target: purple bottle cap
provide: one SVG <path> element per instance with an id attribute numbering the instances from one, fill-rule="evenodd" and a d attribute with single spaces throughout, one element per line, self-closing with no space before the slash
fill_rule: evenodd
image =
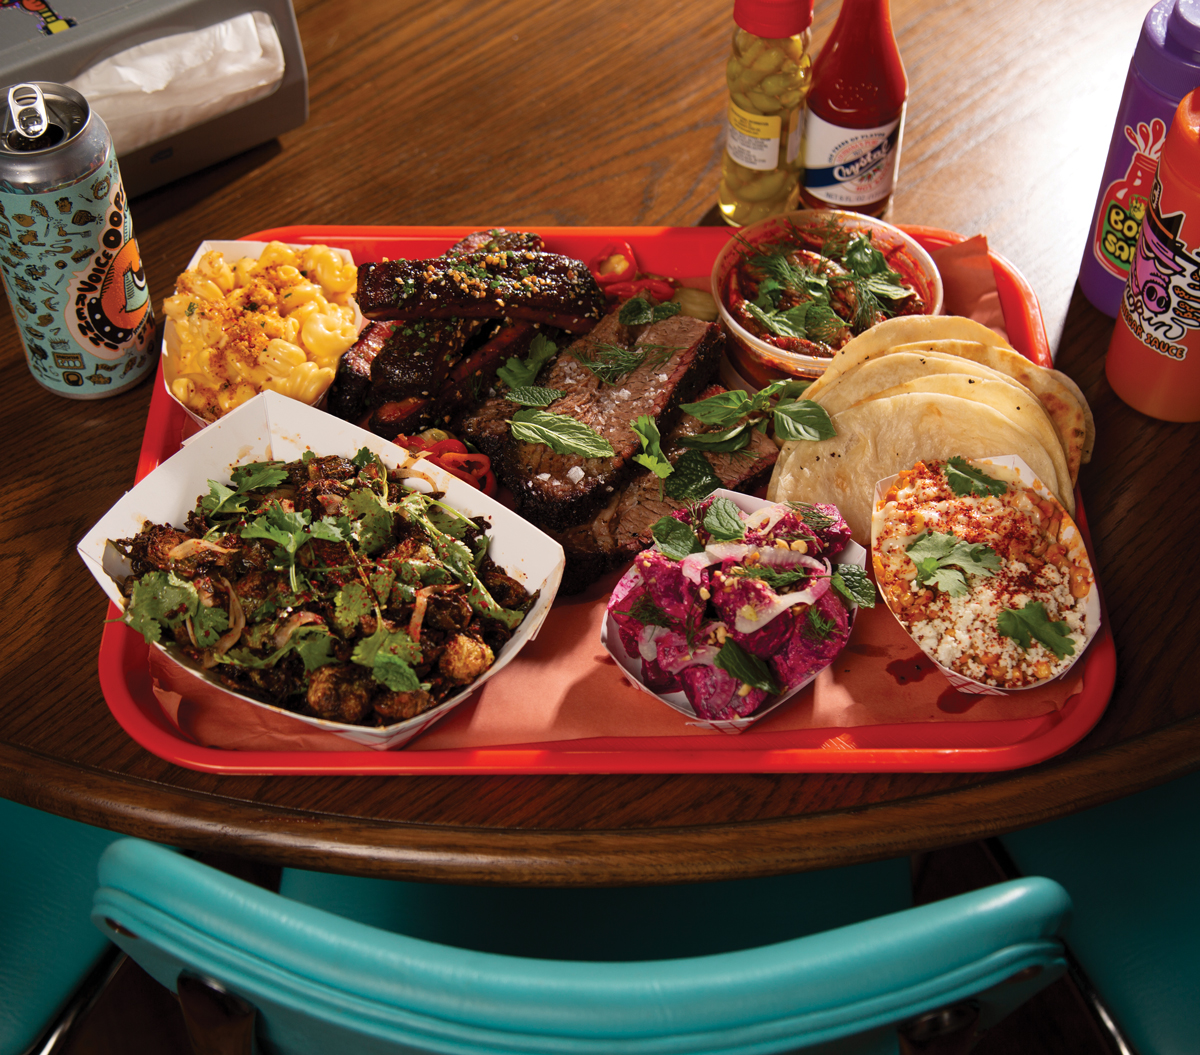
<path id="1" fill-rule="evenodd" d="M 1133 58 L 1133 64 L 1142 80 L 1172 100 L 1178 100 L 1200 85 L 1200 0 L 1160 0 L 1147 14 Z"/>

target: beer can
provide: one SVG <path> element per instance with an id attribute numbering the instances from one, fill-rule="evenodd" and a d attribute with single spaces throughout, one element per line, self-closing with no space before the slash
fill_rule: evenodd
<path id="1" fill-rule="evenodd" d="M 60 83 L 31 82 L 6 87 L 0 94 L 0 270 L 33 377 L 53 393 L 74 399 L 96 399 L 116 394 L 140 382 L 155 364 L 150 348 L 154 327 L 150 296 L 111 139 L 104 122 L 79 93 Z"/>

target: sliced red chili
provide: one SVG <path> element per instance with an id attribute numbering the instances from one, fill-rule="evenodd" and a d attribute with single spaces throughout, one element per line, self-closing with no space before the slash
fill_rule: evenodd
<path id="1" fill-rule="evenodd" d="M 651 277 L 645 277 L 631 281 L 612 284 L 606 287 L 605 292 L 607 296 L 622 300 L 629 299 L 643 292 L 647 292 L 652 295 L 656 302 L 663 303 L 672 299 L 676 290 L 668 280 Z"/>
<path id="2" fill-rule="evenodd" d="M 606 287 L 612 284 L 630 280 L 636 275 L 638 267 L 636 257 L 631 247 L 625 242 L 619 242 L 608 246 L 588 263 L 589 269 L 599 285 Z"/>
<path id="3" fill-rule="evenodd" d="M 448 471 L 466 480 L 489 495 L 495 491 L 495 479 L 491 469 L 490 458 L 484 454 L 464 452 L 465 453 L 448 453 L 440 457 L 439 464 Z"/>

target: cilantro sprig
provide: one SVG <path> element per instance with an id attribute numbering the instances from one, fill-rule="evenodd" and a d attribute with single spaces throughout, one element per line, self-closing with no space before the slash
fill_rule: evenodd
<path id="1" fill-rule="evenodd" d="M 531 341 L 528 354 L 524 359 L 514 356 L 507 359 L 506 363 L 497 370 L 497 377 L 512 388 L 516 389 L 534 385 L 538 376 L 546 362 L 557 353 L 557 345 L 539 332 Z"/>
<path id="2" fill-rule="evenodd" d="M 960 456 L 952 456 L 946 463 L 943 470 L 948 486 L 956 496 L 963 497 L 973 494 L 977 496 L 1000 496 L 1007 492 L 1008 486 L 1005 482 L 992 477 L 973 466 Z"/>
<path id="3" fill-rule="evenodd" d="M 1062 621 L 1051 621 L 1042 602 L 1029 602 L 1019 609 L 1006 609 L 997 616 L 997 628 L 1000 634 L 1015 640 L 1022 649 L 1029 650 L 1033 640 L 1037 640 L 1061 659 L 1075 654 L 1075 643 L 1070 636 L 1068 624 Z"/>
<path id="4" fill-rule="evenodd" d="M 965 573 L 989 576 L 1001 567 L 1001 559 L 991 548 L 981 543 L 969 544 L 952 534 L 924 531 L 905 549 L 915 564 L 917 581 L 922 584 L 930 584 L 953 597 L 967 595 L 968 591 Z"/>

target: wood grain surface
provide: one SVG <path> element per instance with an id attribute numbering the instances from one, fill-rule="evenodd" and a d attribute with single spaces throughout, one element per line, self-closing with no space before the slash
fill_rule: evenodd
<path id="1" fill-rule="evenodd" d="M 3 694 L 0 710 L 0 794 L 96 824 L 183 846 L 314 868 L 453 881 L 558 884 L 657 883 L 816 868 L 937 848 L 1021 827 L 1136 791 L 1200 767 L 1200 633 L 1193 537 L 1200 512 L 1198 426 L 1157 423 L 1125 407 L 1106 385 L 1102 363 L 1112 325 L 1074 285 L 1120 94 L 1147 0 L 892 1 L 893 17 L 911 84 L 894 220 L 987 235 L 991 247 L 1017 265 L 1039 294 L 1057 363 L 1082 385 L 1098 420 L 1096 455 L 1079 479 L 1119 662 L 1116 690 L 1097 728 L 1064 755 L 1025 770 L 994 774 L 347 777 L 220 776 L 181 769 L 138 747 L 111 718 L 99 688 L 96 659 L 106 602 L 73 550 L 79 538 L 132 482 L 152 386 L 91 403 L 64 400 L 38 387 L 27 368 L 7 303 L 0 310 L 0 350 L 7 383 L 1 426 L 8 469 L 1 515 Z M 714 0 L 441 2 L 296 0 L 310 80 L 311 114 L 305 126 L 233 160 L 134 200 L 132 213 L 155 304 L 162 302 L 199 241 L 292 224 L 687 225 L 712 221 L 721 153 L 731 4 Z M 829 31 L 837 4 L 817 3 L 813 45 Z"/>

